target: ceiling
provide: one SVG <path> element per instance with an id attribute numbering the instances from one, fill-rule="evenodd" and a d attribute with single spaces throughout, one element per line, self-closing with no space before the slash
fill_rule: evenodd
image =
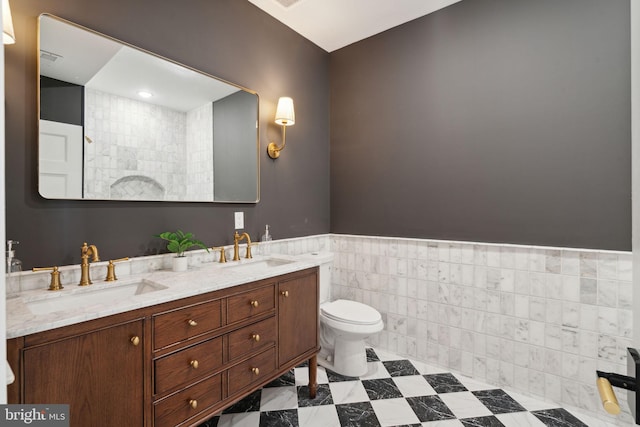
<path id="1" fill-rule="evenodd" d="M 371 36 L 456 3 L 462 0 L 248 0 L 253 4 L 325 50 L 331 52 Z"/>
<path id="2" fill-rule="evenodd" d="M 187 112 L 236 92 L 239 88 L 170 61 L 126 45 L 115 40 L 84 28 L 44 14 L 40 19 L 40 75 L 80 85 L 119 96 L 162 106 L 178 111 Z M 140 99 L 138 95 L 141 90 L 152 94 L 152 98 Z"/>

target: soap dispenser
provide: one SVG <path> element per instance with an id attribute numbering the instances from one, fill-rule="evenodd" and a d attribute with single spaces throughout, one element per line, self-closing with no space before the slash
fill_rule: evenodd
<path id="1" fill-rule="evenodd" d="M 7 273 L 18 272 L 22 271 L 22 261 L 15 257 L 15 251 L 12 246 L 20 243 L 18 241 L 8 240 L 7 243 L 6 261 L 7 265 Z"/>
<path id="2" fill-rule="evenodd" d="M 262 235 L 261 240 L 263 242 L 271 241 L 272 239 L 272 238 L 269 232 L 269 225 L 267 224 L 265 228 L 265 233 Z"/>

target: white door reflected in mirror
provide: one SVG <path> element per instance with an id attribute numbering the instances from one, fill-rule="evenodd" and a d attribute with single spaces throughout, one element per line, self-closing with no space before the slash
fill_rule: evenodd
<path id="1" fill-rule="evenodd" d="M 82 137 L 83 131 L 81 126 L 44 120 L 40 120 L 39 184 L 40 194 L 46 198 L 82 199 Z"/>

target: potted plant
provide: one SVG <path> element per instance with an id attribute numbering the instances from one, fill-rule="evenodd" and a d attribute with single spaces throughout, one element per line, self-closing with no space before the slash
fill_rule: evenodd
<path id="1" fill-rule="evenodd" d="M 208 247 L 204 243 L 199 240 L 195 239 L 193 233 L 185 233 L 178 229 L 176 232 L 164 232 L 153 236 L 167 241 L 167 249 L 171 252 L 175 253 L 176 255 L 173 259 L 173 271 L 187 271 L 188 259 L 185 254 L 186 250 L 192 247 L 199 247 L 209 251 Z"/>

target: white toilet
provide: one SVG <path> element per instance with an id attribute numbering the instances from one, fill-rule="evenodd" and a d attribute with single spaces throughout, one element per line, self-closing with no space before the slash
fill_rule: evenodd
<path id="1" fill-rule="evenodd" d="M 358 302 L 346 300 L 337 300 L 330 303 L 331 270 L 332 254 L 317 254 L 318 257 L 323 256 L 319 269 L 320 295 L 320 340 L 321 350 L 318 356 L 318 364 L 340 374 L 353 377 L 362 376 L 367 372 L 365 341 L 369 336 L 379 333 L 384 326 L 380 313 L 372 307 Z"/>

